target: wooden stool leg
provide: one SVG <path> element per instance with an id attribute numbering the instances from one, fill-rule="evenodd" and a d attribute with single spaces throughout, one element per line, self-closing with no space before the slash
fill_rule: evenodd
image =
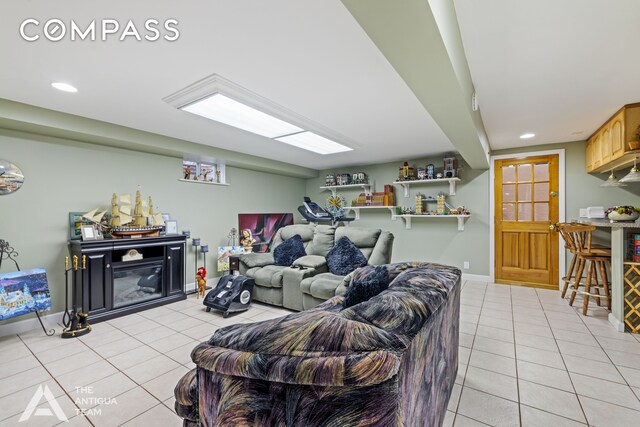
<path id="1" fill-rule="evenodd" d="M 591 291 L 590 286 L 591 288 L 591 282 L 594 269 L 594 266 L 592 261 L 588 261 L 589 263 L 587 276 L 585 284 L 585 290 L 583 302 L 583 315 L 587 316 L 589 301 L 589 294 Z"/>
<path id="2" fill-rule="evenodd" d="M 601 307 L 600 289 L 599 287 L 600 285 L 598 277 L 599 267 L 597 260 L 592 262 L 593 268 L 592 281 L 593 289 L 594 293 L 598 295 L 596 298 L 597 305 Z"/>
<path id="3" fill-rule="evenodd" d="M 606 295 L 607 308 L 611 311 L 611 297 L 607 273 L 607 268 L 605 262 L 606 261 L 600 261 L 599 265 L 601 270 L 601 275 L 603 279 L 603 284 Z"/>
<path id="4" fill-rule="evenodd" d="M 578 263 L 576 274 L 574 279 L 574 283 L 572 287 L 572 293 L 570 298 L 569 305 L 572 306 L 576 296 L 578 288 L 580 285 L 580 281 L 582 278 L 583 273 L 585 264 L 585 260 L 581 258 L 579 258 Z"/>
<path id="5" fill-rule="evenodd" d="M 571 281 L 571 276 L 572 278 L 578 256 L 574 255 L 571 262 L 566 276 L 565 277 L 564 282 L 564 286 L 560 297 L 564 299 L 569 285 Z"/>

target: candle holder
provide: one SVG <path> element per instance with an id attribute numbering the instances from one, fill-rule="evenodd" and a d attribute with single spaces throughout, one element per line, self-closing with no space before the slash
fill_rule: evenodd
<path id="1" fill-rule="evenodd" d="M 200 250 L 204 257 L 203 264 L 203 265 L 206 270 L 206 254 L 209 250 L 208 245 L 205 245 L 203 244 L 200 249 Z"/>
<path id="2" fill-rule="evenodd" d="M 197 274 L 198 268 L 197 263 L 198 265 L 198 248 L 200 245 L 200 238 L 193 238 L 192 241 L 192 245 L 195 249 L 195 255 L 194 260 L 195 260 L 194 265 L 194 269 L 196 276 Z"/>

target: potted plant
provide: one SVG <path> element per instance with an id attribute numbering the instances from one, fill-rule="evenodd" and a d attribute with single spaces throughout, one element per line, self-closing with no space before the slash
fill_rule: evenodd
<path id="1" fill-rule="evenodd" d="M 630 150 L 635 150 L 640 149 L 640 124 L 636 129 L 634 136 L 634 140 L 628 142 L 628 143 Z"/>

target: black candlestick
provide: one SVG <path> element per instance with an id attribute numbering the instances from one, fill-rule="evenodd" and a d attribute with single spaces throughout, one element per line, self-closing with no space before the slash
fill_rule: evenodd
<path id="1" fill-rule="evenodd" d="M 203 244 L 200 249 L 204 256 L 204 263 L 203 265 L 206 271 L 206 253 L 209 251 L 208 246 Z"/>
<path id="2" fill-rule="evenodd" d="M 197 265 L 198 255 L 198 246 L 200 246 L 200 238 L 193 238 L 192 241 L 192 246 L 196 247 L 195 248 L 195 275 L 197 275 L 197 271 L 198 269 Z M 196 284 L 196 289 L 197 287 L 197 282 Z"/>

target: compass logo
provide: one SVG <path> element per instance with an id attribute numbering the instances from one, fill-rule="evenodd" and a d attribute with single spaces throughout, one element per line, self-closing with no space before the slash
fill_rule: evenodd
<path id="1" fill-rule="evenodd" d="M 178 28 L 179 22 L 175 19 L 167 19 L 163 21 L 155 19 L 148 19 L 141 23 L 128 20 L 122 23 L 115 19 L 109 19 L 93 20 L 87 23 L 79 23 L 73 20 L 67 22 L 56 18 L 49 19 L 42 22 L 34 18 L 23 20 L 19 27 L 20 36 L 26 41 L 33 42 L 43 38 L 52 42 L 57 42 L 66 38 L 71 41 L 106 41 L 114 39 L 121 41 L 131 40 L 153 42 L 159 40 L 164 40 L 170 42 L 176 41 L 181 36 Z"/>
<path id="2" fill-rule="evenodd" d="M 55 414 L 59 421 L 68 422 L 68 420 L 59 404 L 56 400 L 47 384 L 43 385 L 39 385 L 33 396 L 19 420 L 21 422 L 29 420 L 32 415 L 39 416 L 51 416 Z M 44 397 L 48 403 L 50 408 L 37 408 L 38 405 L 43 398 Z"/>

